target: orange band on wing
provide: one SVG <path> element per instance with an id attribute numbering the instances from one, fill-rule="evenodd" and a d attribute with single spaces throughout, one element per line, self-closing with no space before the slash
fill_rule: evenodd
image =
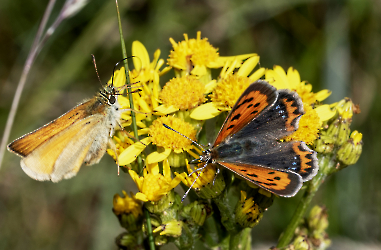
<path id="1" fill-rule="evenodd" d="M 302 178 L 298 174 L 291 172 L 284 171 L 279 171 L 259 166 L 247 164 L 237 163 L 232 163 L 218 162 L 222 165 L 246 179 L 263 188 L 269 191 L 282 196 L 291 196 L 295 195 L 302 185 Z"/>
<path id="2" fill-rule="evenodd" d="M 302 142 L 294 142 L 292 147 L 293 147 L 294 152 L 299 156 L 300 160 L 300 169 L 298 172 L 299 174 L 303 176 L 307 174 L 309 174 L 313 171 L 314 165 L 313 156 L 314 152 L 310 150 L 309 151 L 306 147 L 302 146 Z"/>
<path id="3" fill-rule="evenodd" d="M 286 98 L 281 99 L 281 100 L 286 107 L 287 112 L 288 116 L 286 122 L 286 127 L 287 131 L 295 131 L 296 127 L 295 129 L 294 123 L 295 124 L 294 120 L 298 118 L 301 114 L 297 112 L 294 112 L 298 110 L 298 106 L 295 106 L 295 100 L 291 99 L 292 100 L 289 100 Z"/>

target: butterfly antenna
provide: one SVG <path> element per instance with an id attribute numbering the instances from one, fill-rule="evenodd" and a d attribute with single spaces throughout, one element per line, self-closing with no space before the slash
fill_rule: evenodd
<path id="1" fill-rule="evenodd" d="M 163 123 L 163 126 L 166 128 L 175 132 L 189 140 L 194 144 L 196 145 L 204 151 L 207 150 L 204 147 L 199 144 L 188 137 L 179 132 L 175 130 L 169 126 Z"/>
<path id="2" fill-rule="evenodd" d="M 99 81 L 102 87 L 102 83 L 100 77 L 98 73 L 96 62 L 95 57 L 93 54 L 91 54 L 93 62 L 97 76 Z"/>
<path id="3" fill-rule="evenodd" d="M 124 58 L 115 64 L 114 69 L 113 67 L 112 81 L 111 85 L 113 86 L 113 85 L 114 76 L 116 68 L 120 63 L 124 61 L 132 58 L 136 56 L 130 56 L 126 58 Z"/>
<path id="4" fill-rule="evenodd" d="M 181 200 L 182 203 L 184 200 L 187 196 L 190 191 L 197 180 L 202 172 L 203 168 L 200 172 L 198 172 L 197 176 L 191 185 L 188 189 L 183 196 Z M 205 168 L 207 164 L 203 167 L 204 168 Z"/>

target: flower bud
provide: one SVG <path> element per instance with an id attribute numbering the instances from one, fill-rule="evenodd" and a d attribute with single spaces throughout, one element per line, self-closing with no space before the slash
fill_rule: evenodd
<path id="1" fill-rule="evenodd" d="M 120 249 L 134 249 L 134 248 L 136 245 L 137 240 L 136 237 L 126 232 L 121 234 L 115 239 L 116 244 L 119 248 Z"/>
<path id="2" fill-rule="evenodd" d="M 351 165 L 355 164 L 358 160 L 362 152 L 362 144 L 363 146 L 362 138 L 362 134 L 357 131 L 353 131 L 350 137 L 339 149 L 337 153 L 337 156 L 340 161 L 346 165 Z"/>
<path id="3" fill-rule="evenodd" d="M 319 137 L 316 141 L 313 149 L 319 153 L 327 154 L 332 152 L 334 147 L 334 139 L 328 136 L 326 131 L 322 131 Z"/>
<path id="4" fill-rule="evenodd" d="M 326 210 L 324 207 L 320 207 L 316 205 L 311 210 L 309 215 L 307 219 L 308 226 L 311 231 L 323 232 L 327 229 L 328 225 L 328 215 Z"/>
<path id="5" fill-rule="evenodd" d="M 308 239 L 305 235 L 298 235 L 293 242 L 294 248 L 294 250 L 308 250 L 313 249 Z"/>
<path id="6" fill-rule="evenodd" d="M 188 219 L 188 223 L 193 224 L 195 224 L 201 226 L 203 225 L 207 217 L 211 215 L 212 209 L 207 203 L 204 203 L 200 201 L 196 201 L 184 207 L 182 212 L 181 215 L 186 218 Z"/>
<path id="7" fill-rule="evenodd" d="M 240 224 L 243 227 L 251 227 L 251 228 L 257 225 L 263 216 L 263 213 L 261 208 L 254 202 L 253 197 L 247 198 L 247 195 L 245 191 L 241 191 L 241 198 L 237 204 L 235 211 L 235 216 L 236 222 Z"/>
<path id="8" fill-rule="evenodd" d="M 178 237 L 181 236 L 182 228 L 182 224 L 183 222 L 175 220 L 173 220 L 166 223 L 167 224 L 163 224 L 152 231 L 155 233 L 160 232 L 160 235 L 165 235 L 174 237 Z"/>
<path id="9" fill-rule="evenodd" d="M 166 236 L 162 235 L 158 235 L 157 237 L 156 235 L 154 242 L 156 246 L 160 246 L 166 244 L 167 244 L 168 240 L 168 238 Z"/>
<path id="10" fill-rule="evenodd" d="M 117 216 L 122 227 L 126 228 L 127 230 L 131 232 L 135 231 L 140 230 L 139 223 L 138 223 L 141 219 L 142 212 L 142 208 L 141 204 L 135 197 L 132 193 L 130 198 L 125 191 L 122 191 L 125 197 L 118 196 L 120 194 L 115 194 L 113 200 L 113 213 Z"/>
<path id="11" fill-rule="evenodd" d="M 157 213 L 155 214 L 162 213 L 168 209 L 174 204 L 175 200 L 175 194 L 173 190 L 172 190 L 165 195 L 158 201 L 154 202 L 147 202 L 146 201 L 145 206 L 150 213 Z"/>

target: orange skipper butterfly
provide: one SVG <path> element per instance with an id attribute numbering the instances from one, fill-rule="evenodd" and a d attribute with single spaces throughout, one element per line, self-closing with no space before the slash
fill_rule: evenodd
<path id="1" fill-rule="evenodd" d="M 41 181 L 52 180 L 50 181 L 57 182 L 63 179 L 69 179 L 76 175 L 82 164 L 89 165 L 98 163 L 105 153 L 108 145 L 116 146 L 110 141 L 115 129 L 120 123 L 121 115 L 125 110 L 121 109 L 117 99 L 120 91 L 111 84 L 106 86 L 100 93 L 89 100 L 86 100 L 58 118 L 40 128 L 17 139 L 8 145 L 8 150 L 21 157 L 21 166 L 25 173 L 34 179 Z"/>
<path id="2" fill-rule="evenodd" d="M 250 85 L 239 98 L 225 120 L 211 149 L 205 150 L 199 159 L 195 159 L 190 163 L 205 163 L 204 168 L 210 163 L 216 163 L 232 171 L 238 175 L 266 190 L 278 195 L 286 197 L 294 196 L 299 190 L 304 182 L 309 180 L 315 176 L 318 170 L 316 152 L 308 148 L 304 142 L 300 141 L 280 142 L 281 139 L 297 130 L 299 121 L 303 113 L 303 103 L 297 93 L 287 90 L 277 90 L 265 81 L 259 80 Z"/>

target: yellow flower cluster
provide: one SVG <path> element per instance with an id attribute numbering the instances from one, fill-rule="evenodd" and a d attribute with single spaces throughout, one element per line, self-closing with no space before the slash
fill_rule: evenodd
<path id="1" fill-rule="evenodd" d="M 269 69 L 258 67 L 260 57 L 256 54 L 250 54 L 227 57 L 220 56 L 217 49 L 212 46 L 206 38 L 202 38 L 199 31 L 196 39 L 189 39 L 188 35 L 184 35 L 185 39 L 177 43 L 170 37 L 170 41 L 173 47 L 168 59 L 168 67 L 163 68 L 164 60 L 160 58 L 160 50 L 155 51 L 152 62 L 144 45 L 137 41 L 133 42 L 132 49 L 134 68 L 129 73 L 133 83 L 130 88 L 138 88 L 142 91 L 133 94 L 133 99 L 139 138 L 134 138 L 133 132 L 120 131 L 113 137 L 117 150 L 108 150 L 109 154 L 118 159 L 120 166 L 126 166 L 130 175 L 140 191 L 134 196 L 139 200 L 154 203 L 159 201 L 181 182 L 198 190 L 209 187 L 214 195 L 226 186 L 222 181 L 217 192 L 213 187 L 215 183 L 219 183 L 217 167 L 198 164 L 199 170 L 188 176 L 192 171 L 187 162 L 191 157 L 198 158 L 203 149 L 193 143 L 197 138 L 205 121 L 231 109 L 244 90 L 253 82 L 263 77 L 267 81 L 278 89 L 290 89 L 298 93 L 303 101 L 305 114 L 299 122 L 299 130 L 283 140 L 301 140 L 310 145 L 314 142 L 323 123 L 335 114 L 328 105 L 321 105 L 321 102 L 329 96 L 330 92 L 326 89 L 316 93 L 312 92 L 312 85 L 300 80 L 299 72 L 290 67 L 286 73 L 279 65 Z M 114 73 L 114 86 L 121 86 L 125 85 L 125 77 L 124 68 Z M 173 68 L 175 77 L 164 83 L 160 83 L 160 77 L 171 70 Z M 125 127 L 131 124 L 131 110 L 122 115 L 122 125 Z M 120 96 L 118 100 L 123 108 L 128 109 L 130 105 L 128 98 Z M 211 73 L 215 68 L 220 68 L 219 76 L 214 80 Z M 138 168 L 136 162 L 139 155 L 142 159 L 144 169 Z M 175 173 L 171 173 L 171 168 L 180 166 L 184 169 L 177 168 Z M 204 196 L 208 197 L 208 192 L 204 192 Z"/>

